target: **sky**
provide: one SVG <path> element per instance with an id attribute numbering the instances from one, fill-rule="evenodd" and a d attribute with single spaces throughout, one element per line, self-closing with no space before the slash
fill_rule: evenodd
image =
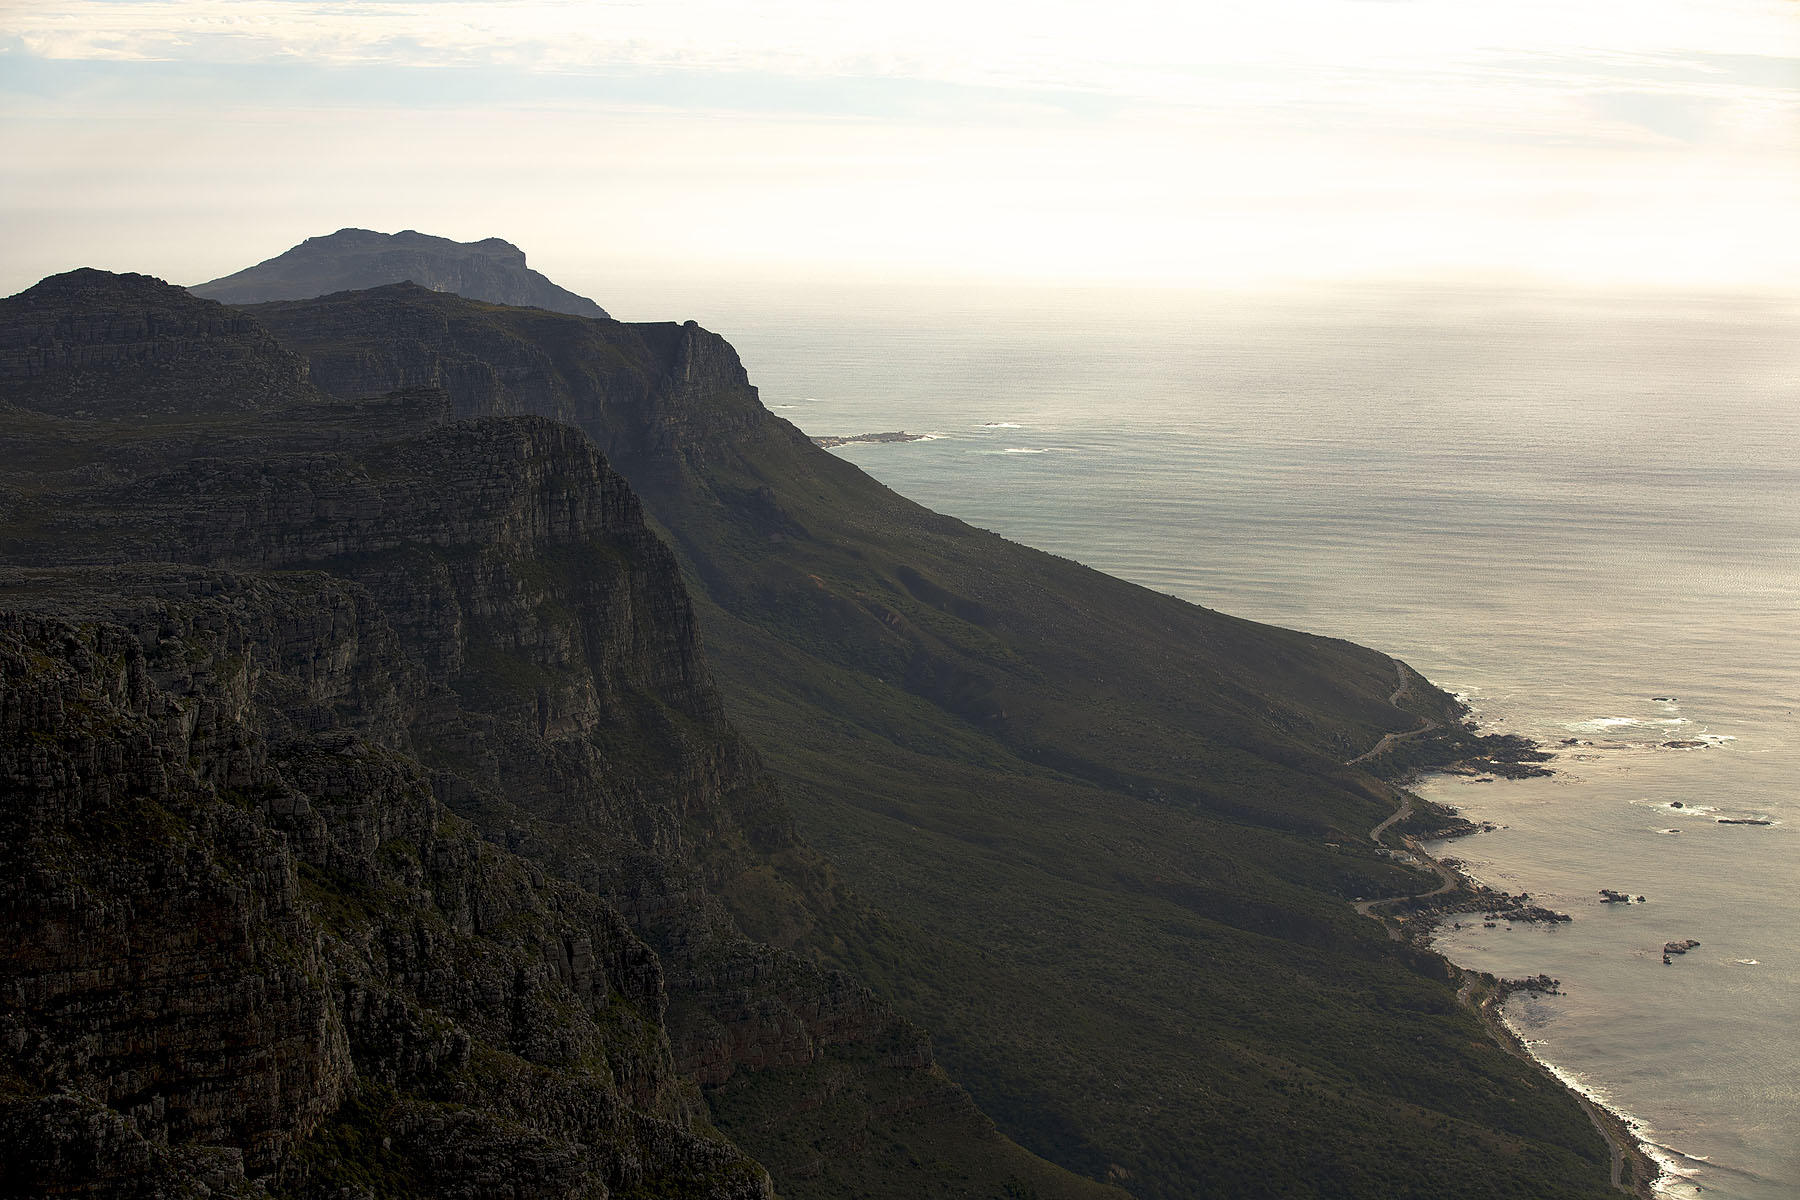
<path id="1" fill-rule="evenodd" d="M 552 278 L 607 302 L 609 281 L 660 277 L 1148 284 L 1221 290 L 1366 279 L 1520 279 L 1579 287 L 1800 288 L 1800 0 L 1186 0 L 912 1 L 904 5 L 852 0 L 573 0 L 346 2 L 342 0 L 0 0 L 0 295 L 80 264 L 200 283 L 344 226 L 514 241 Z"/>

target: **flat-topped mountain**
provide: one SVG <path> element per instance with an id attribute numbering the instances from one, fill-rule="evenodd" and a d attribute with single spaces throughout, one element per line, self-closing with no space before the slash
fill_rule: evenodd
<path id="1" fill-rule="evenodd" d="M 192 294 L 230 304 L 306 298 L 344 290 L 357 290 L 408 281 L 427 288 L 498 304 L 539 308 L 584 317 L 603 318 L 608 314 L 593 301 L 554 284 L 542 274 L 527 267 L 525 252 L 498 237 L 465 244 L 407 229 L 393 234 L 347 227 L 329 235 L 311 238 L 275 257 L 240 272 L 191 287 Z"/>

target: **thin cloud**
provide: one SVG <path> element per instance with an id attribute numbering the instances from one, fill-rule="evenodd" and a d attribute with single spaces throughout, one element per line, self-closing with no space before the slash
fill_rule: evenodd
<path id="1" fill-rule="evenodd" d="M 1746 51 L 1771 46 L 1767 5 L 1716 5 L 1709 21 L 1694 21 L 1695 5 L 1643 0 L 1607 31 L 1614 39 L 1607 49 L 1589 47 L 1596 5 L 1517 4 L 1501 15 L 1450 0 L 1376 6 L 1335 0 L 1183 5 L 1116 0 L 1099 21 L 1090 2 L 1043 0 L 1022 20 L 1016 6 L 969 0 L 920 0 L 903 7 L 774 0 L 754 6 L 710 0 L 655 4 L 576 0 L 319 3 L 312 0 L 78 0 L 74 4 L 10 6 L 0 18 L 0 32 L 41 61 L 164 62 L 225 67 L 261 63 L 322 68 L 416 68 L 412 86 L 423 103 L 454 103 L 455 69 L 511 78 L 521 97 L 541 96 L 533 77 L 607 77 L 603 92 L 612 103 L 666 104 L 669 77 L 732 74 L 748 82 L 742 103 L 759 111 L 781 92 L 768 79 L 814 80 L 826 86 L 784 91 L 795 112 L 856 114 L 855 80 L 908 81 L 919 113 L 937 106 L 946 120 L 984 118 L 1002 109 L 995 92 L 1026 92 L 1017 115 L 1143 117 L 1131 110 L 1169 110 L 1252 129 L 1270 126 L 1566 142 L 1636 137 L 1607 96 L 1669 94 L 1668 112 L 1799 106 L 1800 88 L 1734 85 L 1723 66 L 1754 64 L 1761 79 L 1778 78 L 1780 58 Z M 1741 133 L 1769 123 L 1727 116 L 1693 131 Z M 733 103 L 716 88 L 700 88 L 707 106 Z M 1097 98 L 1090 106 L 1066 101 L 1082 92 Z M 1664 43 L 1690 38 L 1679 52 Z"/>
<path id="2" fill-rule="evenodd" d="M 297 230 L 350 223 L 495 233 L 490 214 L 528 210 L 547 240 L 581 246 L 597 229 L 628 228 L 685 261 L 842 264 L 1138 278 L 1372 271 L 1492 263 L 1601 277 L 1779 278 L 1800 265 L 1785 233 L 1800 193 L 1793 7 L 1764 0 L 1521 0 L 1500 8 L 1450 0 L 1373 4 L 1342 0 L 1209 0 L 1202 4 L 1044 0 L 1028 10 L 987 0 L 920 0 L 905 6 L 771 0 L 754 6 L 710 0 L 663 3 L 253 0 L 15 3 L 0 6 L 0 215 L 43 245 L 45 228 L 159 196 L 165 220 L 203 201 L 250 230 L 281 214 Z"/>
<path id="3" fill-rule="evenodd" d="M 1129 91 L 1132 74 L 1257 65 L 1293 69 L 1354 64 L 1373 69 L 1418 70 L 1476 60 L 1495 46 L 1524 45 L 1536 56 L 1585 52 L 1765 55 L 1772 44 L 1795 41 L 1761 4 L 1696 4 L 1667 0 L 1562 5 L 1525 0 L 1495 12 L 1453 0 L 1374 6 L 1335 0 L 1191 4 L 1114 0 L 1099 17 L 1089 0 L 1042 0 L 1027 10 L 992 0 L 916 0 L 905 7 L 775 0 L 752 6 L 719 0 L 651 4 L 580 0 L 323 3 L 299 0 L 87 0 L 51 5 L 26 1 L 0 14 L 0 32 L 18 36 L 33 54 L 50 58 L 120 57 L 227 62 L 295 56 L 323 62 L 500 63 L 520 69 L 594 69 L 623 65 L 783 71 L 797 74 L 911 76 L 974 83 L 1082 84 Z"/>

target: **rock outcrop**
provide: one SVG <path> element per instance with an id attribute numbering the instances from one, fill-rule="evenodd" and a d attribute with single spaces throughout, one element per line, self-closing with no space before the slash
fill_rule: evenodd
<path id="1" fill-rule="evenodd" d="M 448 292 L 491 303 L 538 308 L 582 317 L 603 318 L 608 314 L 593 301 L 554 284 L 542 274 L 527 267 L 525 252 L 498 237 L 465 244 L 405 229 L 393 235 L 349 227 L 329 235 L 309 239 L 282 254 L 250 268 L 188 289 L 195 295 L 231 304 L 306 298 L 344 290 L 358 290 L 407 281 L 435 291 Z"/>

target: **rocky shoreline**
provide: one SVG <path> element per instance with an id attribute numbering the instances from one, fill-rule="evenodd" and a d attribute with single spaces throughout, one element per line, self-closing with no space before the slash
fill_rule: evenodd
<path id="1" fill-rule="evenodd" d="M 1553 775 L 1553 755 L 1531 739 L 1518 734 L 1493 734 L 1479 738 L 1482 754 L 1408 774 L 1395 785 L 1408 813 L 1398 824 L 1405 852 L 1446 879 L 1446 886 L 1435 891 L 1379 903 L 1398 936 L 1417 945 L 1428 946 L 1437 930 L 1458 913 L 1479 913 L 1486 929 L 1519 923 L 1571 923 L 1573 916 L 1532 903 L 1531 893 L 1512 894 L 1484 885 L 1465 872 L 1461 861 L 1452 857 L 1437 858 L 1420 848 L 1425 841 L 1445 841 L 1499 828 L 1490 822 L 1472 822 L 1444 804 L 1432 803 L 1404 789 L 1426 774 L 1443 774 L 1487 782 L 1496 777 L 1515 779 Z M 1504 1001 L 1519 991 L 1558 996 L 1561 982 L 1544 974 L 1516 979 L 1499 978 L 1451 963 L 1464 979 L 1457 996 L 1471 1007 L 1497 1044 L 1537 1066 L 1545 1075 L 1574 1094 L 1613 1152 L 1612 1181 L 1615 1188 L 1644 1200 L 1656 1200 L 1655 1184 L 1663 1172 L 1638 1137 L 1634 1123 L 1562 1080 L 1547 1062 L 1537 1057 L 1503 1018 Z M 1452 928 L 1463 928 L 1462 922 L 1452 920 Z"/>
<path id="2" fill-rule="evenodd" d="M 1635 1123 L 1590 1097 L 1558 1076 L 1548 1064 L 1533 1054 L 1524 1040 L 1505 1022 L 1503 1004 L 1515 993 L 1528 992 L 1543 995 L 1561 995 L 1560 982 L 1545 975 L 1513 979 L 1501 979 L 1465 970 L 1466 981 L 1459 993 L 1477 1014 L 1492 1039 L 1510 1053 L 1533 1064 L 1558 1085 L 1566 1088 L 1576 1097 L 1596 1129 L 1605 1138 L 1613 1155 L 1612 1186 L 1641 1200 L 1657 1200 L 1656 1181 L 1663 1175 L 1662 1169 L 1638 1137 Z"/>
<path id="3" fill-rule="evenodd" d="M 1514 994 L 1562 995 L 1561 981 L 1544 974 L 1519 978 L 1498 978 L 1453 964 L 1465 980 L 1458 994 L 1470 1005 L 1496 1043 L 1537 1066 L 1545 1075 L 1574 1094 L 1613 1154 L 1613 1183 L 1619 1190 L 1645 1200 L 1656 1200 L 1655 1184 L 1663 1172 L 1637 1136 L 1635 1124 L 1560 1078 L 1550 1064 L 1539 1058 L 1505 1020 L 1504 1005 Z M 1431 860 L 1456 875 L 1473 894 L 1514 901 L 1513 906 L 1492 908 L 1483 913 L 1483 927 L 1496 927 L 1500 922 L 1559 923 L 1573 921 L 1570 915 L 1531 904 L 1529 892 L 1514 896 L 1481 885 L 1462 872 L 1460 863 L 1453 859 Z M 1425 918 L 1421 939 L 1427 941 L 1456 904 L 1419 905 L 1416 915 Z M 1436 900 L 1460 899 L 1459 888 Z"/>
<path id="4" fill-rule="evenodd" d="M 1430 768 L 1432 773 L 1478 777 L 1483 775 L 1514 779 L 1549 776 L 1554 773 L 1552 768 L 1541 765 L 1554 759 L 1555 755 L 1542 749 L 1536 741 L 1518 734 L 1487 734 L 1477 740 L 1481 753 L 1440 767 Z"/>
<path id="5" fill-rule="evenodd" d="M 1561 981 L 1544 974 L 1519 978 L 1499 978 L 1452 964 L 1464 980 L 1457 995 L 1469 1005 L 1496 1044 L 1536 1066 L 1547 1078 L 1574 1094 L 1593 1124 L 1607 1142 L 1613 1157 L 1613 1183 L 1616 1188 L 1641 1200 L 1656 1200 L 1655 1184 L 1663 1172 L 1637 1135 L 1635 1123 L 1589 1096 L 1557 1075 L 1551 1065 L 1533 1054 L 1526 1042 L 1505 1020 L 1504 1005 L 1514 994 L 1562 995 Z M 1552 919 L 1572 920 L 1567 914 L 1553 914 Z"/>
<path id="6" fill-rule="evenodd" d="M 1529 992 L 1545 995 L 1561 995 L 1560 981 L 1545 974 L 1541 973 L 1535 976 L 1513 979 L 1499 978 L 1494 985 L 1495 1002 L 1503 1002 L 1505 998 L 1517 992 Z"/>

